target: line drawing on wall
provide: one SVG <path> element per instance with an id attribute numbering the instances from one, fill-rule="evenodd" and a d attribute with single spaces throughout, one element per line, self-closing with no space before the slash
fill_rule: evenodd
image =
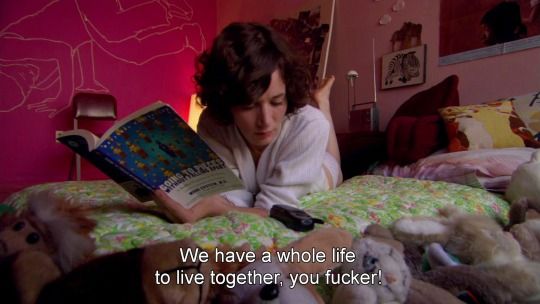
<path id="1" fill-rule="evenodd" d="M 0 29 L 0 82 L 3 86 L 0 102 L 0 113 L 8 113 L 25 106 L 30 111 L 47 114 L 50 119 L 71 106 L 72 97 L 79 91 L 109 93 L 109 89 L 96 78 L 95 53 L 97 49 L 122 62 L 138 66 L 142 66 L 160 57 L 175 55 L 185 51 L 191 51 L 199 55 L 206 47 L 206 40 L 199 23 L 192 20 L 194 13 L 193 8 L 184 0 L 61 0 L 45 1 L 26 0 L 27 12 L 23 12 Z"/>

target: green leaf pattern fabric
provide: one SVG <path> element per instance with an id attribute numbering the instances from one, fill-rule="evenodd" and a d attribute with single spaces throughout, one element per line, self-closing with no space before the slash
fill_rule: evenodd
<path id="1" fill-rule="evenodd" d="M 167 222 L 161 214 L 159 208 L 152 202 L 143 204 L 138 202 L 111 180 L 98 181 L 62 182 L 36 185 L 25 189 L 10 196 L 4 203 L 20 211 L 25 208 L 28 195 L 35 191 L 50 191 L 57 197 L 91 209 L 90 216 L 99 223 L 92 233 L 97 245 L 99 255 L 143 246 L 158 242 L 170 241 L 190 237 L 206 250 L 222 245 L 233 247 L 249 244 L 252 249 L 265 248 L 269 250 L 280 248 L 299 238 L 305 234 L 290 230 L 276 220 L 269 218 L 262 218 L 248 213 L 232 212 L 222 216 L 203 219 L 193 224 L 179 224 Z M 386 226 L 402 216 L 421 215 L 435 215 L 438 208 L 451 204 L 467 212 L 485 214 L 504 222 L 509 208 L 507 202 L 495 195 L 481 189 L 450 183 L 391 177 L 365 175 L 355 177 L 345 182 L 339 187 L 331 191 L 309 194 L 301 199 L 300 206 L 313 216 L 324 220 L 325 224 L 343 228 L 359 236 L 366 226 L 375 222 Z"/>

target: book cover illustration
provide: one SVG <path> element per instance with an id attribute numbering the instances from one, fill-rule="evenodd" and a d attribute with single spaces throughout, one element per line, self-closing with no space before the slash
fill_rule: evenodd
<path id="1" fill-rule="evenodd" d="M 244 188 L 241 182 L 224 163 L 192 129 L 169 107 L 169 106 L 165 105 L 131 120 L 111 133 L 98 148 L 99 152 L 104 154 L 144 182 L 152 189 L 161 189 L 168 193 L 172 198 L 183 203 L 185 207 L 190 208 L 200 197 L 232 190 Z"/>

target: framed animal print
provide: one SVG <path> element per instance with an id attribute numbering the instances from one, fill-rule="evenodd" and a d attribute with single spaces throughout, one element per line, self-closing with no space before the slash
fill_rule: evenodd
<path id="1" fill-rule="evenodd" d="M 412 48 L 400 50 L 383 56 L 382 58 L 381 81 L 381 89 L 388 89 L 425 83 L 426 79 L 426 44 Z"/>

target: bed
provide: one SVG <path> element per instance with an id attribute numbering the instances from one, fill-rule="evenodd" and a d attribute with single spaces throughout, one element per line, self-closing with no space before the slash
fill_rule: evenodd
<path id="1" fill-rule="evenodd" d="M 96 245 L 96 255 L 102 255 L 147 246 L 152 244 L 188 238 L 193 240 L 201 247 L 208 250 L 221 246 L 239 247 L 248 244 L 253 250 L 262 248 L 269 251 L 280 248 L 302 237 L 305 233 L 292 231 L 276 220 L 246 213 L 230 212 L 225 215 L 203 219 L 193 224 L 177 224 L 166 221 L 154 203 L 138 203 L 120 187 L 109 179 L 100 181 L 73 181 L 42 184 L 29 187 L 8 197 L 4 203 L 19 211 L 24 210 L 32 193 L 46 191 L 56 197 L 90 209 L 90 217 L 96 221 L 97 225 L 91 233 Z M 354 236 L 361 236 L 365 228 L 372 223 L 378 223 L 385 226 L 404 216 L 419 215 L 436 215 L 439 208 L 450 205 L 469 213 L 485 214 L 501 222 L 506 222 L 509 204 L 499 196 L 482 189 L 452 183 L 405 178 L 365 175 L 351 178 L 334 190 L 306 195 L 300 201 L 300 207 L 313 216 L 322 219 L 325 223 L 315 228 L 334 226 L 347 230 Z M 330 302 L 334 289 L 321 283 L 316 290 L 326 302 Z"/>
<path id="2" fill-rule="evenodd" d="M 98 223 L 92 234 L 97 246 L 97 254 L 103 254 L 126 250 L 151 244 L 189 237 L 196 241 L 202 248 L 213 248 L 221 244 L 235 247 L 246 243 L 255 249 L 262 246 L 269 249 L 282 247 L 303 235 L 303 233 L 292 231 L 276 220 L 269 218 L 263 219 L 252 214 L 231 212 L 223 216 L 207 218 L 192 224 L 175 224 L 168 222 L 154 212 L 146 212 L 120 187 L 110 180 L 99 181 L 63 182 L 37 185 L 27 188 L 8 197 L 4 203 L 18 210 L 24 209 L 28 196 L 34 191 L 49 191 L 59 198 L 66 199 L 75 204 L 90 207 L 92 216 Z M 500 197 L 484 190 L 451 183 L 404 178 L 365 175 L 351 178 L 334 190 L 307 195 L 301 199 L 300 206 L 313 216 L 324 220 L 325 224 L 345 229 L 355 235 L 359 235 L 370 223 L 389 224 L 402 216 L 415 215 L 435 215 L 440 207 L 451 204 L 466 212 L 481 213 L 505 221 L 509 205 Z M 149 211 L 156 211 L 157 207 L 152 203 L 144 205 Z M 131 210 L 136 203 L 137 209 Z"/>

